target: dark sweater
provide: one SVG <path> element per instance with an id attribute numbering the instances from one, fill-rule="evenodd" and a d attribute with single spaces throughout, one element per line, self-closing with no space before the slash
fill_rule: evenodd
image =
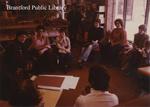
<path id="1" fill-rule="evenodd" d="M 8 48 L 6 50 L 6 55 L 5 53 L 6 57 L 5 55 L 6 61 L 6 65 L 7 63 L 8 67 L 11 67 L 8 69 L 13 69 L 14 70 L 19 67 L 24 68 L 27 63 L 27 62 L 29 59 L 29 57 L 26 45 L 24 44 L 26 43 L 22 43 L 18 41 L 15 41 L 11 44 L 13 45 L 8 46 Z"/>
<path id="2" fill-rule="evenodd" d="M 145 40 L 146 42 L 149 38 L 150 37 L 146 34 L 140 34 L 138 33 L 134 35 L 134 47 L 142 49 L 144 46 Z"/>
<path id="3" fill-rule="evenodd" d="M 103 28 L 99 28 L 101 27 L 97 28 L 93 27 L 89 30 L 88 35 L 88 40 L 90 41 L 94 40 L 98 40 L 101 41 L 102 40 L 104 36 L 104 32 Z"/>

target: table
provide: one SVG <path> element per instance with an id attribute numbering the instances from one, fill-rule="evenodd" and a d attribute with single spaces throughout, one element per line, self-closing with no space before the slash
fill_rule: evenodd
<path id="1" fill-rule="evenodd" d="M 43 98 L 44 106 L 45 107 L 55 107 L 62 93 L 62 90 L 49 90 L 43 89 L 39 89 L 40 92 Z"/>
<path id="2" fill-rule="evenodd" d="M 63 91 L 64 93 L 64 90 L 68 92 L 68 91 L 72 91 L 74 88 L 75 90 L 79 79 L 79 77 L 61 75 L 39 75 L 39 76 L 34 79 L 34 80 L 37 84 L 40 92 L 42 95 L 44 103 L 44 107 L 55 107 L 58 101 L 59 100 L 62 93 Z M 71 93 L 74 94 L 76 93 Z"/>

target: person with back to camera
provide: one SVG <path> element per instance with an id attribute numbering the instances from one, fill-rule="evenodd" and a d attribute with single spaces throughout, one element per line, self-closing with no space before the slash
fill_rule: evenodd
<path id="1" fill-rule="evenodd" d="M 22 80 L 16 83 L 16 85 L 11 93 L 10 97 L 8 101 L 11 106 L 14 107 L 44 107 L 44 103 L 42 99 L 41 93 L 37 90 L 37 86 L 36 85 L 32 80 L 28 79 L 23 79 L 25 80 Z"/>
<path id="2" fill-rule="evenodd" d="M 110 76 L 106 73 L 106 70 L 102 67 L 96 66 L 92 66 L 94 67 L 91 67 L 89 71 L 89 75 L 88 80 L 91 86 L 90 87 L 92 88 L 86 88 L 85 92 L 83 93 L 87 95 L 81 95 L 78 97 L 74 105 L 74 107 L 111 107 L 119 104 L 119 102 L 118 97 L 114 94 L 113 94 L 108 91 L 109 87 Z"/>

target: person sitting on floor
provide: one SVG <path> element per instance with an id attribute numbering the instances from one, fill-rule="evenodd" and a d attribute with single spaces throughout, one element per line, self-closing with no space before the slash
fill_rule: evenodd
<path id="1" fill-rule="evenodd" d="M 103 40 L 104 34 L 104 29 L 100 27 L 100 20 L 95 20 L 94 25 L 88 32 L 88 40 L 85 41 L 88 41 L 84 44 L 86 44 L 86 46 L 82 48 L 81 55 L 79 61 L 79 63 L 86 62 L 88 59 L 91 52 L 94 48 L 97 49 L 101 48 L 99 46 L 100 44 L 98 43 L 101 43 L 102 38 Z"/>
<path id="2" fill-rule="evenodd" d="M 64 71 L 66 69 L 69 67 L 69 63 L 71 62 L 71 47 L 70 40 L 66 35 L 64 30 L 62 29 L 59 30 L 60 35 L 56 38 L 56 44 L 58 49 L 59 63 L 62 69 L 63 67 Z"/>
<path id="3" fill-rule="evenodd" d="M 82 94 L 86 94 L 84 95 L 80 95 L 77 99 L 74 105 L 74 107 L 111 107 L 117 105 L 118 105 L 119 101 L 117 96 L 116 95 L 109 92 L 108 93 L 109 86 L 110 76 L 109 76 L 104 68 L 99 66 L 94 66 L 90 68 L 89 73 L 88 82 L 89 80 L 90 86 L 92 88 L 86 88 L 85 92 Z"/>

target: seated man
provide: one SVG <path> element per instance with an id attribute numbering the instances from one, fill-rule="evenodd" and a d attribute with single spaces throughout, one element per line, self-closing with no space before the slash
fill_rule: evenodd
<path id="1" fill-rule="evenodd" d="M 118 97 L 114 94 L 108 92 L 110 77 L 106 72 L 107 71 L 103 68 L 98 66 L 93 66 L 89 71 L 89 75 L 88 80 L 90 84 L 91 88 L 86 88 L 85 92 L 82 94 L 87 94 L 85 95 L 80 95 L 77 99 L 74 105 L 74 107 L 111 107 L 117 105 L 118 105 L 119 101 L 118 102 Z"/>
<path id="2" fill-rule="evenodd" d="M 132 71 L 133 74 L 133 71 L 136 71 L 137 68 L 142 65 L 142 58 L 143 60 L 142 56 L 142 52 L 144 52 L 143 49 L 145 45 L 146 41 L 148 41 L 149 37 L 146 33 L 147 28 L 146 27 L 145 25 L 140 25 L 139 28 L 139 32 L 134 35 L 134 39 L 133 48 L 131 52 L 130 53 L 128 60 L 128 64 L 125 70 L 125 72 L 130 73 L 131 73 L 130 71 Z"/>
<path id="3" fill-rule="evenodd" d="M 145 25 L 140 25 L 139 28 L 139 32 L 134 35 L 134 45 L 133 43 L 134 48 L 139 49 L 137 50 L 141 50 L 144 46 L 145 40 L 146 42 L 149 38 L 149 37 L 146 33 L 147 29 Z"/>
<path id="4" fill-rule="evenodd" d="M 86 41 L 87 46 L 82 48 L 81 57 L 80 55 L 79 63 L 84 62 L 86 62 L 87 61 L 90 54 L 93 48 L 96 49 L 100 48 L 99 47 L 99 43 L 100 43 L 104 36 L 104 32 L 103 28 L 100 27 L 100 20 L 96 20 L 94 23 L 94 25 L 88 32 L 88 38 L 87 43 Z"/>
<path id="5" fill-rule="evenodd" d="M 28 55 L 28 51 L 25 43 L 27 36 L 26 38 L 26 33 L 21 31 L 22 32 L 18 32 L 16 35 L 16 40 L 13 41 L 12 45 L 8 46 L 8 48 L 6 50 L 5 59 L 6 63 L 6 67 L 8 70 L 9 71 L 16 72 L 17 70 L 21 68 L 22 69 L 27 70 L 31 69 L 32 65 L 31 61 L 30 60 L 30 56 Z"/>
<path id="6" fill-rule="evenodd" d="M 149 39 L 149 37 L 146 33 L 147 29 L 145 25 L 140 25 L 139 28 L 139 32 L 134 35 L 134 40 L 133 47 L 134 47 L 133 51 L 131 55 L 131 57 L 138 58 L 140 58 L 139 61 L 140 63 L 141 61 L 141 57 L 142 58 L 141 54 L 143 49 L 146 48 L 145 45 L 145 44 Z M 135 61 L 136 62 L 138 61 L 135 59 L 133 62 Z"/>

